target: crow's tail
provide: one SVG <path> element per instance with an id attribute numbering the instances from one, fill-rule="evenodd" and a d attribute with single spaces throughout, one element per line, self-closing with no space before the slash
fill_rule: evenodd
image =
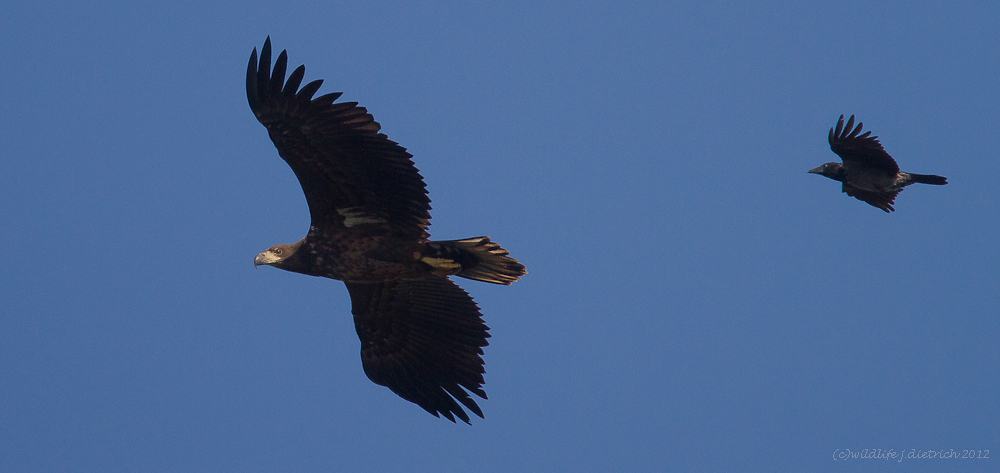
<path id="1" fill-rule="evenodd" d="M 909 173 L 910 178 L 911 182 L 918 183 L 937 185 L 943 185 L 947 184 L 947 180 L 945 177 L 934 175 L 926 175 Z"/>

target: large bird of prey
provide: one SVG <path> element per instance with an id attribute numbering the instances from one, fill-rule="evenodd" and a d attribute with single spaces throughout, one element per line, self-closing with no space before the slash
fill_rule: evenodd
<path id="1" fill-rule="evenodd" d="M 258 121 L 265 127 L 281 158 L 291 167 L 305 194 L 312 222 L 306 236 L 296 243 L 276 245 L 255 256 L 254 265 L 268 265 L 289 271 L 344 281 L 350 294 L 356 330 L 360 339 L 363 370 L 369 379 L 436 416 L 443 415 L 454 423 L 456 416 L 467 423 L 471 420 L 460 404 L 480 417 L 484 414 L 468 392 L 485 399 L 483 351 L 489 335 L 475 301 L 448 277 L 452 275 L 498 284 L 510 284 L 526 273 L 526 268 L 486 236 L 452 241 L 429 241 L 430 201 L 422 178 L 406 150 L 386 137 L 366 109 L 353 102 L 333 103 L 342 93 L 333 93 L 313 98 L 323 82 L 318 79 L 300 87 L 306 68 L 299 66 L 285 79 L 288 55 L 282 50 L 271 71 L 271 44 L 268 36 L 258 59 L 255 47 L 249 59 L 246 82 L 248 102 Z"/>
<path id="2" fill-rule="evenodd" d="M 842 191 L 848 195 L 888 212 L 893 211 L 894 200 L 904 187 L 914 183 L 941 185 L 948 184 L 945 177 L 934 175 L 925 175 L 902 172 L 894 159 L 886 152 L 876 136 L 872 136 L 870 131 L 859 135 L 863 127 L 863 123 L 859 122 L 856 128 L 852 129 L 855 118 L 852 114 L 845 127 L 843 114 L 835 127 L 830 129 L 828 140 L 832 151 L 841 157 L 843 163 L 830 162 L 809 171 L 842 182 Z"/>

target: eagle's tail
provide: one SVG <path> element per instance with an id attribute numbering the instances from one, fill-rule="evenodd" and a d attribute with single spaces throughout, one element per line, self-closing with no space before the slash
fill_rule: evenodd
<path id="1" fill-rule="evenodd" d="M 526 274 L 526 267 L 516 260 L 507 256 L 509 252 L 486 236 L 457 240 L 428 242 L 427 246 L 430 251 L 421 256 L 422 261 L 438 269 L 454 268 L 447 273 L 467 278 L 491 283 L 509 285 Z"/>
<path id="2" fill-rule="evenodd" d="M 920 174 L 908 173 L 910 177 L 911 182 L 915 183 L 919 183 L 937 185 L 943 185 L 947 184 L 947 180 L 945 177 L 934 175 L 924 175 Z"/>

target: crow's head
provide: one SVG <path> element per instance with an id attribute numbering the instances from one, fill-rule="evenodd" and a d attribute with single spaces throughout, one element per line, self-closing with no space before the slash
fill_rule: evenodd
<path id="1" fill-rule="evenodd" d="M 820 175 L 839 181 L 843 182 L 845 177 L 846 172 L 843 168 L 841 163 L 833 162 L 829 162 L 819 167 L 809 170 L 808 173 L 820 174 Z"/>

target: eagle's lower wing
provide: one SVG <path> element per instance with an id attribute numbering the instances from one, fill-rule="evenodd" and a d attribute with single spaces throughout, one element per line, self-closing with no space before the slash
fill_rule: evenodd
<path id="1" fill-rule="evenodd" d="M 900 191 L 887 192 L 883 193 L 865 190 L 844 183 L 841 190 L 849 196 L 854 197 L 871 205 L 887 212 L 894 212 L 893 204 L 896 197 Z"/>
<path id="2" fill-rule="evenodd" d="M 282 51 L 271 70 L 271 45 L 268 37 L 262 49 L 258 63 L 256 47 L 250 58 L 247 71 L 247 95 L 250 106 L 256 117 L 266 128 L 281 157 L 289 164 L 300 182 L 310 209 L 313 225 L 325 230 L 336 230 L 362 224 L 379 226 L 378 233 L 390 232 L 402 236 L 427 239 L 430 203 L 424 182 L 406 150 L 379 132 L 380 126 L 366 110 L 355 103 L 332 103 L 342 94 L 334 93 L 312 99 L 323 81 L 317 80 L 300 87 L 304 74 L 304 65 L 291 72 L 286 83 L 287 52 Z"/>
<path id="3" fill-rule="evenodd" d="M 400 397 L 417 404 L 435 416 L 441 414 L 454 422 L 456 416 L 469 424 L 470 418 L 457 402 L 482 418 L 483 412 L 465 390 L 485 399 L 483 349 L 487 344 L 488 330 L 474 301 L 465 291 L 447 278 L 430 277 L 425 279 L 388 281 L 381 283 L 345 283 L 350 293 L 356 329 L 361 341 L 361 355 L 364 371 L 371 381 L 389 388 Z"/>
<path id="4" fill-rule="evenodd" d="M 860 135 L 864 123 L 858 123 L 857 127 L 852 129 L 855 118 L 852 114 L 845 127 L 843 114 L 841 116 L 835 129 L 831 128 L 828 139 L 832 151 L 842 158 L 844 163 L 850 163 L 864 167 L 883 170 L 893 175 L 899 172 L 899 167 L 893 158 L 886 152 L 876 136 L 872 136 L 870 131 Z"/>

